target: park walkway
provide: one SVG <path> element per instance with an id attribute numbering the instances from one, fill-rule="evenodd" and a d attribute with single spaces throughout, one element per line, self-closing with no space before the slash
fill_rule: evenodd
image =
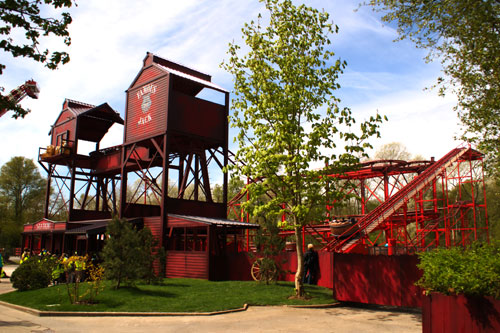
<path id="1" fill-rule="evenodd" d="M 360 308 L 344 307 L 337 307 L 321 309 L 309 309 L 271 306 L 273 307 L 256 307 L 250 306 L 246 311 L 221 315 L 207 316 L 140 317 L 40 317 L 5 306 L 0 305 L 0 332 L 38 332 L 42 333 L 63 332 L 107 332 L 177 332 L 269 332 L 377 332 L 421 332 L 421 318 L 420 314 Z M 0 293 L 8 292 L 13 290 L 8 279 L 2 279 L 0 286 Z M 9 277 L 16 266 L 6 266 L 7 273 Z"/>

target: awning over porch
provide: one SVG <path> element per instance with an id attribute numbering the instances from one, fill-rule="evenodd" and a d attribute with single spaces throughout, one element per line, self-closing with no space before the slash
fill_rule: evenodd
<path id="1" fill-rule="evenodd" d="M 104 220 L 80 221 L 72 224 L 79 224 L 77 225 L 86 224 L 66 231 L 66 235 L 83 235 L 81 234 L 92 235 L 105 233 L 107 226 L 112 219 L 108 219 Z M 133 218 L 127 220 L 133 224 L 139 224 L 143 223 L 143 218 Z M 72 223 L 69 223 L 70 227 Z"/>
<path id="2" fill-rule="evenodd" d="M 175 226 L 175 224 L 180 223 L 193 222 L 199 224 L 211 225 L 228 227 L 242 229 L 256 229 L 260 228 L 260 225 L 252 223 L 242 222 L 225 219 L 213 218 L 204 217 L 173 214 L 168 214 L 169 219 L 168 224 L 170 226 Z"/>

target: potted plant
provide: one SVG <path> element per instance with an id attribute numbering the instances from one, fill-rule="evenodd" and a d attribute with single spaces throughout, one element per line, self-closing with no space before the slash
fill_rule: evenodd
<path id="1" fill-rule="evenodd" d="M 420 262 L 418 266 L 423 272 L 422 278 L 416 284 L 423 288 L 426 294 L 422 306 L 423 332 L 448 332 L 452 331 L 475 332 L 500 332 L 500 242 L 492 242 L 491 244 L 481 243 L 475 243 L 466 248 L 457 247 L 447 248 L 441 248 L 419 254 Z"/>

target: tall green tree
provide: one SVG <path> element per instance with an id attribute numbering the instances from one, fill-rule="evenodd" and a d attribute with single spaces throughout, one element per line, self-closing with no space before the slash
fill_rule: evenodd
<path id="1" fill-rule="evenodd" d="M 4 234 L 0 238 L 4 243 L 5 246 L 17 246 L 20 238 L 20 233 L 24 224 L 33 222 L 43 217 L 43 212 L 44 196 L 46 188 L 46 181 L 41 175 L 33 160 L 18 156 L 13 158 L 2 166 L 0 170 L 0 210 L 2 213 L 0 217 L 0 234 Z"/>
<path id="2" fill-rule="evenodd" d="M 45 16 L 46 13 L 59 14 L 61 8 L 69 8 L 74 4 L 74 0 L 0 0 L 0 49 L 4 52 L 9 53 L 14 57 L 20 56 L 30 58 L 45 65 L 48 69 L 56 69 L 58 65 L 67 63 L 70 59 L 68 53 L 59 51 L 52 51 L 40 49 L 40 44 L 44 37 L 52 35 L 62 38 L 65 45 L 69 46 L 71 42 L 69 35 L 68 26 L 73 20 L 68 12 L 61 12 L 58 17 L 53 17 Z M 14 111 L 13 117 L 24 117 L 29 111 L 7 99 L 5 95 L 0 95 L 0 110 L 5 109 Z M 0 62 L 0 76 L 6 66 Z M 24 33 L 24 38 L 14 32 L 17 31 Z"/>
<path id="3" fill-rule="evenodd" d="M 327 177 L 321 177 L 324 173 L 316 167 L 325 165 L 338 169 L 358 162 L 357 156 L 370 146 L 365 140 L 378 133 L 378 123 L 383 120 L 377 115 L 360 124 L 359 134 L 355 133 L 354 125 L 355 121 L 349 109 L 338 107 L 339 99 L 332 95 L 340 86 L 337 80 L 347 63 L 333 58 L 335 53 L 331 50 L 329 36 L 339 29 L 329 21 L 329 14 L 304 5 L 296 6 L 289 0 L 262 0 L 269 15 L 269 25 L 261 25 L 262 15 L 258 15 L 258 20 L 245 24 L 242 30 L 247 53 L 242 55 L 242 49 L 235 42 L 229 45 L 229 59 L 221 65 L 234 76 L 233 114 L 230 118 L 232 126 L 240 129 L 236 139 L 240 147 L 235 157 L 244 165 L 234 169 L 236 175 L 244 175 L 261 181 L 248 185 L 251 199 L 243 204 L 252 216 L 264 216 L 278 223 L 280 214 L 286 214 L 288 226 L 295 231 L 298 266 L 295 278 L 296 294 L 300 297 L 304 296 L 303 275 L 302 226 L 324 217 L 318 215 L 318 206 L 325 207 L 326 201 L 335 195 L 334 187 L 330 187 L 330 196 L 325 195 Z M 271 199 L 258 205 L 252 204 L 267 192 Z"/>
<path id="4" fill-rule="evenodd" d="M 382 20 L 386 22 L 396 22 L 400 40 L 408 38 L 419 47 L 430 50 L 425 60 L 441 60 L 444 75 L 438 78 L 437 83 L 441 94 L 451 91 L 459 97 L 456 109 L 465 128 L 464 138 L 478 144 L 480 149 L 487 154 L 487 160 L 497 173 L 500 171 L 500 5 L 499 0 L 437 0 L 433 1 L 423 0 L 373 0 L 365 2 L 383 14 Z"/>

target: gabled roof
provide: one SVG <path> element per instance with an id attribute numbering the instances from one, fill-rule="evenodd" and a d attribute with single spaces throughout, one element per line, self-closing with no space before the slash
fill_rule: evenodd
<path id="1" fill-rule="evenodd" d="M 211 82 L 211 76 L 202 72 L 188 67 L 179 63 L 154 55 L 153 53 L 147 52 L 147 54 L 143 61 L 143 67 L 130 86 L 129 89 L 133 87 L 140 76 L 142 72 L 145 68 L 150 66 L 154 66 L 164 72 L 167 73 L 173 74 L 185 80 L 189 80 L 199 86 L 202 86 L 197 90 L 200 91 L 205 87 L 206 87 L 223 92 L 227 92 L 228 91 L 219 86 Z"/>
<path id="2" fill-rule="evenodd" d="M 185 79 L 190 80 L 203 85 L 209 88 L 223 92 L 227 92 L 228 91 L 210 81 L 207 81 L 192 75 L 164 66 L 160 65 L 158 67 L 168 72 L 177 76 Z"/>
<path id="3" fill-rule="evenodd" d="M 99 124 L 92 129 L 94 129 L 91 137 L 87 138 L 84 137 L 86 132 L 81 132 L 80 135 L 81 135 L 80 139 L 87 139 L 90 141 L 100 141 L 114 123 L 124 124 L 124 121 L 119 114 L 106 103 L 97 106 L 69 99 L 65 99 L 63 105 L 63 109 L 49 132 L 49 136 L 52 132 L 52 128 L 57 125 L 62 114 L 67 111 L 72 115 L 72 116 L 67 119 L 72 120 L 78 118 L 87 119 L 86 123 L 92 123 Z"/>
<path id="4" fill-rule="evenodd" d="M 64 103 L 63 104 L 63 110 L 68 109 L 73 115 L 77 116 L 95 107 L 95 105 L 85 103 L 69 99 L 65 99 Z"/>

